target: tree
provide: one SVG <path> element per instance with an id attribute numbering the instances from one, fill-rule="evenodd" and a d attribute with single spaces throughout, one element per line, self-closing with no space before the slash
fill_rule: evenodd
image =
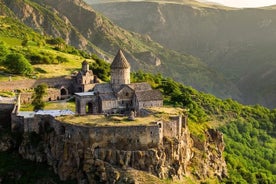
<path id="1" fill-rule="evenodd" d="M 38 85 L 38 86 L 34 88 L 34 93 L 32 97 L 33 99 L 32 104 L 34 107 L 35 112 L 36 110 L 40 110 L 44 109 L 45 105 L 45 101 L 44 103 L 43 98 L 47 93 L 47 88 L 48 88 L 47 84 L 42 84 Z"/>
<path id="2" fill-rule="evenodd" d="M 105 81 L 109 81 L 110 69 L 110 64 L 98 58 L 94 57 L 95 62 L 90 66 L 93 71 L 94 74 L 102 80 Z"/>
<path id="3" fill-rule="evenodd" d="M 26 75 L 30 75 L 33 71 L 33 67 L 32 66 L 26 58 L 21 54 L 15 53 L 11 53 L 13 54 L 8 54 L 3 62 L 3 64 L 9 72 L 16 74 Z"/>
<path id="4" fill-rule="evenodd" d="M 1 62 L 9 52 L 9 50 L 8 50 L 6 45 L 5 42 L 0 41 L 0 64 Z"/>

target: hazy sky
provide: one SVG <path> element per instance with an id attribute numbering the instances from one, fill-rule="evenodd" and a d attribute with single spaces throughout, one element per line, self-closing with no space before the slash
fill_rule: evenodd
<path id="1" fill-rule="evenodd" d="M 259 7 L 263 6 L 276 5 L 276 0 L 207 0 L 209 1 L 216 2 L 227 6 L 236 7 Z"/>

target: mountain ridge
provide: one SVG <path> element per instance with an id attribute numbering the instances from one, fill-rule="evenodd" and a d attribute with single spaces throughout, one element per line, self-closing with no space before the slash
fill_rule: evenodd
<path id="1" fill-rule="evenodd" d="M 133 67 L 133 70 L 144 70 L 155 73 L 160 72 L 186 84 L 195 87 L 200 90 L 212 93 L 222 97 L 231 97 L 237 99 L 239 95 L 231 96 L 238 92 L 232 93 L 232 91 L 238 91 L 230 82 L 226 80 L 219 73 L 209 69 L 204 63 L 197 58 L 187 54 L 182 54 L 166 48 L 154 42 L 147 35 L 140 35 L 136 33 L 127 31 L 115 25 L 105 17 L 95 11 L 89 6 L 81 0 L 73 0 L 61 1 L 45 0 L 41 1 L 35 0 L 31 1 L 13 0 L 9 1 L 5 0 L 4 3 L 16 16 L 20 20 L 34 29 L 46 34 L 52 35 L 54 37 L 61 37 L 70 44 L 78 47 L 84 49 L 97 53 L 107 60 L 111 61 L 111 56 L 115 54 L 119 48 L 123 49 L 126 56 Z M 21 6 L 23 8 L 17 8 Z"/>
<path id="2" fill-rule="evenodd" d="M 247 104 L 261 104 L 271 108 L 275 108 L 276 98 L 272 93 L 276 91 L 275 82 L 275 72 L 266 72 L 276 67 L 275 59 L 276 55 L 272 48 L 276 47 L 276 39 L 274 30 L 276 29 L 275 19 L 276 11 L 272 9 L 257 8 L 232 9 L 197 7 L 186 5 L 165 3 L 161 4 L 153 2 L 144 2 L 108 3 L 93 5 L 94 9 L 98 10 L 108 17 L 120 26 L 132 31 L 148 35 L 155 41 L 171 49 L 181 53 L 185 52 L 193 55 L 201 59 L 207 66 L 220 73 L 237 87 L 241 93 L 241 97 L 240 102 Z"/>

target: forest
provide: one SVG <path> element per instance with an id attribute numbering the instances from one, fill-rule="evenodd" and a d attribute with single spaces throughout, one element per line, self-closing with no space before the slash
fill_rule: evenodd
<path id="1" fill-rule="evenodd" d="M 223 132 L 226 146 L 224 155 L 226 160 L 229 174 L 229 177 L 224 179 L 223 182 L 228 184 L 233 183 L 276 183 L 276 109 L 271 110 L 260 105 L 248 106 L 243 105 L 231 99 L 222 100 L 212 95 L 200 92 L 192 88 L 176 82 L 172 79 L 163 77 L 161 74 L 154 75 L 139 71 L 132 74 L 132 82 L 147 81 L 155 88 L 161 90 L 164 96 L 166 105 L 185 108 L 188 109 L 189 125 L 192 134 L 198 134 L 200 137 L 200 132 L 196 131 L 203 131 L 196 128 L 203 124 L 207 127 L 214 127 Z"/>

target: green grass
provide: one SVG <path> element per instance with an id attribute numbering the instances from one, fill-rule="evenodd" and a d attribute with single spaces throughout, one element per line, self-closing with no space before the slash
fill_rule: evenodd
<path id="1" fill-rule="evenodd" d="M 21 46 L 22 40 L 17 38 L 14 38 L 3 36 L 0 35 L 0 41 L 1 41 L 5 42 L 8 46 L 12 47 L 17 46 Z"/>
<path id="2" fill-rule="evenodd" d="M 15 93 L 11 92 L 0 92 L 0 96 L 5 97 L 15 97 Z"/>
<path id="3" fill-rule="evenodd" d="M 63 110 L 68 109 L 74 112 L 75 112 L 75 103 L 73 102 L 68 102 L 59 101 L 55 102 L 46 102 L 44 110 Z M 21 104 L 20 112 L 21 111 L 33 111 L 33 105 L 29 104 Z"/>
<path id="4" fill-rule="evenodd" d="M 57 110 L 68 109 L 74 112 L 75 112 L 75 102 L 67 102 L 60 101 L 56 102 L 47 102 L 45 108 L 45 110 Z"/>

